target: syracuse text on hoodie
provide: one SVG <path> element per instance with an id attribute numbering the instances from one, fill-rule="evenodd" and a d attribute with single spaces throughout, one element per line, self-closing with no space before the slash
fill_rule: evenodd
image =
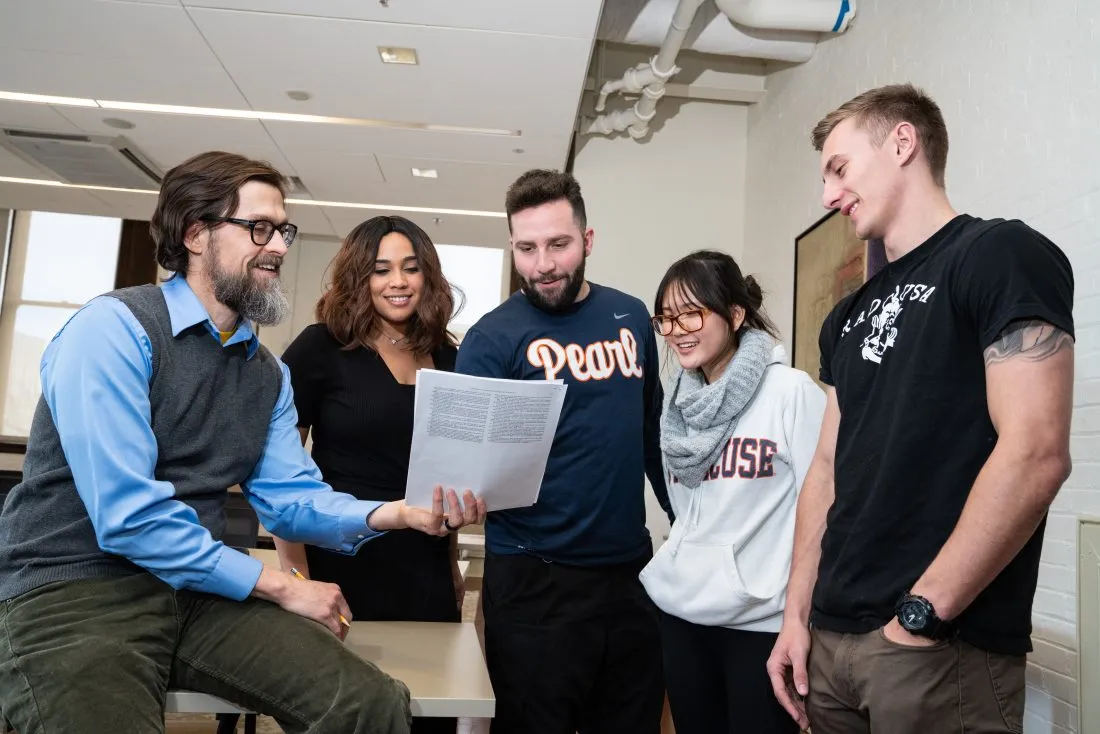
<path id="1" fill-rule="evenodd" d="M 639 576 L 654 604 L 667 613 L 696 624 L 777 633 L 781 625 L 791 561 L 797 497 L 815 451 L 826 402 L 825 394 L 806 373 L 786 366 L 783 346 L 776 347 L 758 388 L 727 439 L 721 455 L 697 489 L 690 489 L 670 477 L 668 491 L 676 518 L 668 538 Z"/>

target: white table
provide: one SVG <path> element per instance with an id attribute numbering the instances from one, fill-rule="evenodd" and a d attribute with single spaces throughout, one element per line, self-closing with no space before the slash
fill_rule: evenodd
<path id="1" fill-rule="evenodd" d="M 458 717 L 491 718 L 495 712 L 495 699 L 476 630 L 472 623 L 382 622 L 352 622 L 352 627 L 345 641 L 346 646 L 391 676 L 404 682 L 410 691 L 412 715 L 420 717 Z M 166 711 L 175 713 L 250 713 L 224 700 L 204 694 L 186 691 L 171 691 L 168 695 Z"/>

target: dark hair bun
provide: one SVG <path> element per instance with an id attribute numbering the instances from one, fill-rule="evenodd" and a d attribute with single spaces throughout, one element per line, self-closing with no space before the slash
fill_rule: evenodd
<path id="1" fill-rule="evenodd" d="M 763 299 L 763 293 L 761 288 L 753 276 L 747 274 L 744 279 L 745 286 L 750 305 L 753 311 L 757 311 L 762 307 Z"/>

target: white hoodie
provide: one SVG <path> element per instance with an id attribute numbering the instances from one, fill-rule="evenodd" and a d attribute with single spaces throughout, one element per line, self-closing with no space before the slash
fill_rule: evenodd
<path id="1" fill-rule="evenodd" d="M 668 538 L 639 576 L 651 599 L 661 610 L 693 623 L 754 631 L 779 632 L 791 562 L 797 497 L 815 450 L 827 397 L 806 373 L 786 366 L 785 349 L 777 345 L 759 387 L 739 419 L 717 463 L 695 491 L 670 478 L 668 490 L 676 518 Z"/>

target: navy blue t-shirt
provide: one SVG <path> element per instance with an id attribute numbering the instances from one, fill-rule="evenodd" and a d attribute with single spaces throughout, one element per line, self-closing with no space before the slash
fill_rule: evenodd
<path id="1" fill-rule="evenodd" d="M 536 505 L 489 513 L 486 525 L 487 551 L 499 554 L 529 553 L 552 561 L 578 565 L 604 565 L 632 561 L 651 551 L 651 541 L 645 524 L 644 479 L 647 474 L 662 507 L 668 511 L 667 491 L 661 465 L 659 425 L 663 399 L 656 342 L 646 307 L 638 298 L 591 283 L 589 296 L 561 313 L 548 313 L 535 307 L 518 291 L 468 331 L 459 349 L 456 372 L 477 376 L 529 380 L 564 380 L 568 388 Z"/>

